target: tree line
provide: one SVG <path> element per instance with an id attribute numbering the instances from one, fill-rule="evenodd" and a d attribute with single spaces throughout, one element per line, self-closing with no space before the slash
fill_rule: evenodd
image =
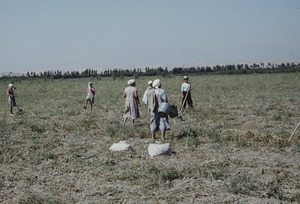
<path id="1" fill-rule="evenodd" d="M 108 69 L 103 71 L 99 71 L 95 69 L 86 69 L 80 72 L 78 71 L 68 71 L 64 72 L 60 71 L 46 71 L 37 73 L 28 71 L 26 75 L 23 75 L 23 77 L 34 78 L 47 78 L 58 79 L 77 78 L 98 77 L 96 78 L 107 77 L 112 77 L 114 80 L 118 78 L 123 79 L 126 77 L 132 77 L 137 78 L 140 76 L 157 76 L 168 77 L 172 75 L 181 75 L 196 74 L 200 75 L 207 74 L 251 74 L 258 73 L 256 74 L 269 73 L 300 72 L 300 63 L 297 64 L 293 62 L 291 63 L 286 63 L 276 64 L 266 63 L 268 64 L 261 63 L 257 64 L 255 63 L 250 65 L 246 64 L 228 65 L 200 66 L 202 67 L 175 67 L 169 71 L 167 67 L 161 67 L 153 68 L 147 67 L 143 68 L 123 69 Z"/>

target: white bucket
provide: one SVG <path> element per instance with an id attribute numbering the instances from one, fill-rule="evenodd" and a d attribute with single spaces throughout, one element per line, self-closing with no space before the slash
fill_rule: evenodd
<path id="1" fill-rule="evenodd" d="M 158 110 L 158 115 L 161 117 L 167 117 L 169 113 L 171 110 L 171 105 L 166 102 L 164 102 L 160 104 Z"/>

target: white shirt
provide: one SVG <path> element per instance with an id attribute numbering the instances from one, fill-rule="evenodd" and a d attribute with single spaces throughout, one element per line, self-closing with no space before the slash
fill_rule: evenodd
<path id="1" fill-rule="evenodd" d="M 182 85 L 181 90 L 182 92 L 186 92 L 190 90 L 191 88 L 192 90 L 192 86 L 191 83 L 187 83 L 185 81 Z"/>
<path id="2" fill-rule="evenodd" d="M 149 85 L 144 93 L 142 100 L 147 106 L 148 101 L 147 103 L 147 95 L 148 91 L 149 91 L 153 88 L 150 86 Z"/>

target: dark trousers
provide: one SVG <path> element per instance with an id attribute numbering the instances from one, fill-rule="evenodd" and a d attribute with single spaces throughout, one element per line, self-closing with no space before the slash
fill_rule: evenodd
<path id="1" fill-rule="evenodd" d="M 191 92 L 183 92 L 183 96 L 184 96 L 182 99 L 182 103 L 184 102 L 183 106 L 184 110 L 186 106 L 186 102 L 188 102 L 189 107 L 193 107 L 193 102 L 191 96 Z M 188 94 L 186 99 L 185 102 L 184 101 L 184 100 L 186 96 L 186 94 Z"/>

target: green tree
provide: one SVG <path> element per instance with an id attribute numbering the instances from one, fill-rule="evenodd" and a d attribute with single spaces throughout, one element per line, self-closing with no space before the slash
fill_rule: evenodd
<path id="1" fill-rule="evenodd" d="M 120 70 L 119 79 L 123 81 L 125 79 L 125 75 L 123 69 L 121 72 Z"/>
<path id="2" fill-rule="evenodd" d="M 112 72 L 112 77 L 115 82 L 116 79 L 116 72 Z"/>

